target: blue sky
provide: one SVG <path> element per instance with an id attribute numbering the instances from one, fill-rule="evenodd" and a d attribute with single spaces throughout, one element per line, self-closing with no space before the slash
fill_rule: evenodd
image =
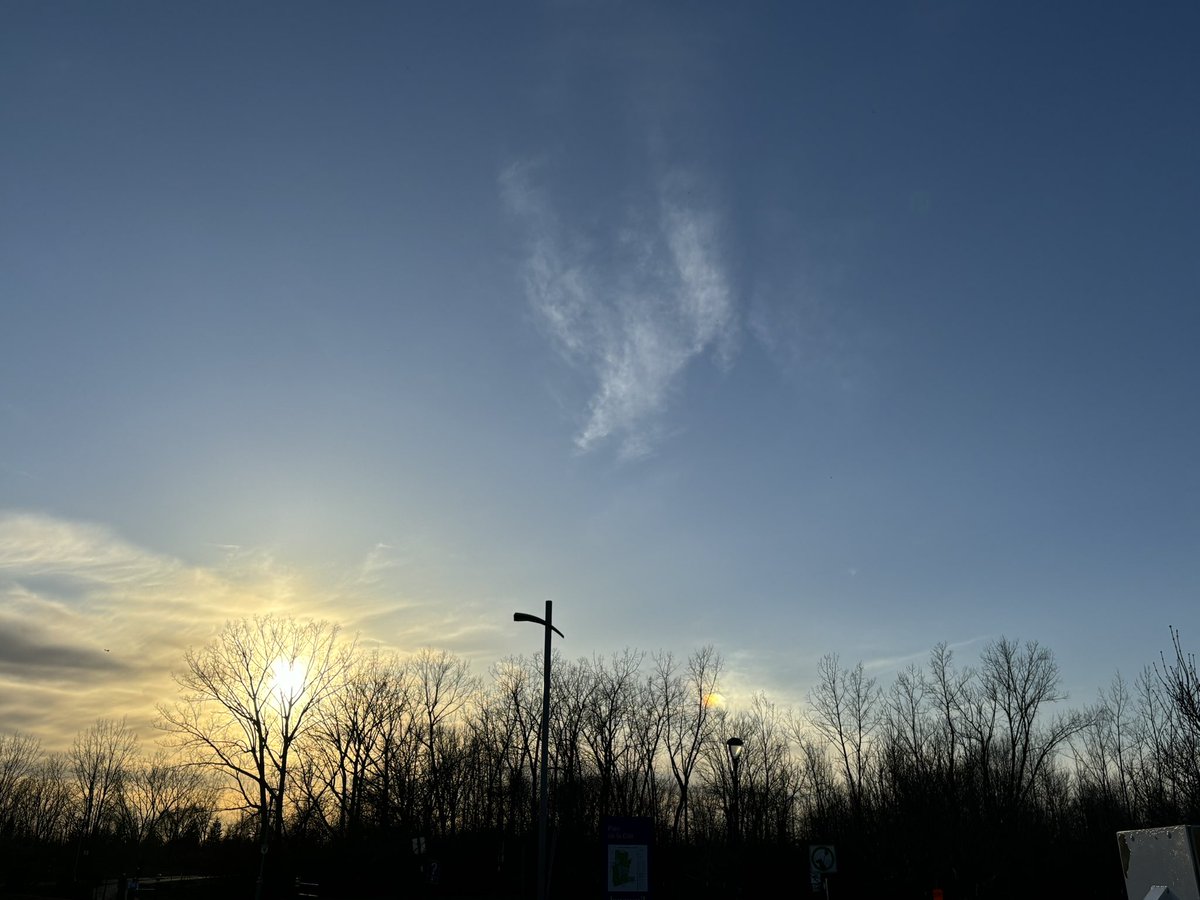
<path id="1" fill-rule="evenodd" d="M 882 678 L 946 640 L 966 663 L 990 637 L 1035 638 L 1055 650 L 1074 701 L 1087 703 L 1118 667 L 1130 679 L 1168 644 L 1168 624 L 1200 645 L 1193 609 L 1200 580 L 1200 424 L 1196 412 L 1200 323 L 1200 13 L 1194 5 L 924 3 L 879 4 L 310 4 L 7 3 L 0 15 L 0 602 L 0 724 L 57 736 L 110 711 L 146 718 L 183 651 L 228 617 L 272 609 L 335 619 L 366 640 L 410 650 L 430 643 L 470 656 L 479 667 L 538 645 L 510 616 L 553 598 L 569 656 L 715 644 L 728 660 L 727 693 L 800 703 L 824 652 L 864 661 Z"/>

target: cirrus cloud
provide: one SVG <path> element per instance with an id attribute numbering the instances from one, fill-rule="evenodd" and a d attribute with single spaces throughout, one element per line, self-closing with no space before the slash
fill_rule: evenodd
<path id="1" fill-rule="evenodd" d="M 527 254 L 522 267 L 527 298 L 556 351 L 595 382 L 592 396 L 573 442 L 581 452 L 590 451 L 609 439 L 617 440 L 621 458 L 636 458 L 652 451 L 663 435 L 662 417 L 691 364 L 707 354 L 728 366 L 736 349 L 739 316 L 721 259 L 720 220 L 712 208 L 696 201 L 697 182 L 676 174 L 659 180 L 653 202 L 628 208 L 623 225 L 603 234 L 585 234 L 563 223 L 531 164 L 514 164 L 501 173 L 500 188 L 506 206 L 527 231 Z"/>

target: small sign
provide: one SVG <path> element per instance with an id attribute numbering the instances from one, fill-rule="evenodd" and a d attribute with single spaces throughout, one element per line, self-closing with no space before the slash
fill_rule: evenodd
<path id="1" fill-rule="evenodd" d="M 648 888 L 648 849 L 646 845 L 630 845 L 608 844 L 609 859 L 607 888 L 609 892 L 645 892 Z"/>
<path id="2" fill-rule="evenodd" d="M 837 863 L 834 845 L 810 845 L 809 849 L 810 867 L 811 872 L 823 875 L 833 874 L 837 872 Z"/>
<path id="3" fill-rule="evenodd" d="M 652 820 L 644 818 L 605 817 L 603 824 L 605 842 L 606 896 L 613 900 L 649 900 L 650 894 L 649 876 L 653 825 Z"/>

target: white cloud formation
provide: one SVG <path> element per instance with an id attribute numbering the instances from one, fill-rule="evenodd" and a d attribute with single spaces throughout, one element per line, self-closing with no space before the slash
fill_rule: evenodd
<path id="1" fill-rule="evenodd" d="M 556 349 L 571 363 L 585 370 L 596 383 L 584 421 L 574 439 L 579 450 L 587 452 L 609 438 L 618 439 L 622 458 L 638 457 L 651 451 L 662 435 L 661 419 L 689 364 L 710 351 L 719 363 L 728 365 L 735 353 L 738 322 L 734 300 L 721 260 L 720 221 L 714 212 L 695 201 L 696 185 L 677 175 L 660 181 L 653 205 L 628 210 L 628 224 L 605 235 L 583 235 L 563 225 L 542 188 L 534 180 L 531 165 L 513 165 L 501 174 L 501 195 L 510 210 L 528 230 L 529 251 L 523 268 L 528 299 Z"/>

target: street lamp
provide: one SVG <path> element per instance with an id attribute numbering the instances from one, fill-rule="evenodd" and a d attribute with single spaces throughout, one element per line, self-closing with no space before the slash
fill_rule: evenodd
<path id="1" fill-rule="evenodd" d="M 739 768 L 740 758 L 744 748 L 744 743 L 742 739 L 737 737 L 731 737 L 726 742 L 727 749 L 731 764 L 733 783 L 733 797 L 732 836 L 735 844 L 740 843 L 740 797 Z"/>
<path id="2" fill-rule="evenodd" d="M 544 676 L 542 714 L 540 734 L 541 749 L 538 848 L 538 869 L 537 900 L 545 900 L 547 871 L 546 844 L 548 809 L 548 770 L 549 706 L 551 675 L 551 632 L 557 633 L 561 638 L 565 638 L 561 631 L 552 625 L 552 601 L 546 600 L 545 605 L 545 619 L 530 614 L 517 612 L 513 616 L 514 621 L 528 621 L 544 626 Z"/>

